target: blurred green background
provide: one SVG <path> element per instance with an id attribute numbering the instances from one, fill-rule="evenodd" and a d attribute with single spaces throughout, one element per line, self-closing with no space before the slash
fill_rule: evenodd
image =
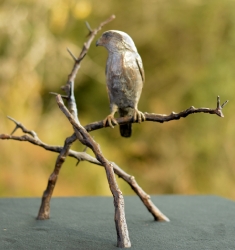
<path id="1" fill-rule="evenodd" d="M 235 158 L 234 154 L 235 144 L 234 90 L 235 70 L 235 0 L 155 0 L 147 1 L 141 0 L 131 1 L 62 0 L 42 1 L 30 0 L 1 0 L 0 7 L 0 133 L 10 133 L 15 125 L 5 117 L 9 115 L 22 123 L 29 129 L 35 130 L 42 141 L 54 145 L 62 145 L 66 137 L 71 135 L 73 131 L 67 120 L 58 108 L 54 97 L 49 92 L 61 92 L 60 87 L 64 85 L 71 70 L 73 62 L 66 50 L 68 46 L 77 56 L 86 38 L 87 32 L 84 22 L 88 21 L 93 29 L 112 14 L 116 14 L 116 19 L 104 27 L 97 38 L 106 30 L 113 29 L 121 30 L 127 33 L 133 38 L 144 63 L 146 80 L 139 105 L 139 109 L 144 112 L 169 114 L 173 111 L 178 112 L 191 106 L 216 108 L 216 95 L 221 95 L 221 101 L 231 100 L 224 110 L 225 118 L 207 114 L 196 114 L 183 119 L 162 124 L 149 122 L 133 125 L 133 136 L 129 139 L 120 137 L 118 127 L 91 132 L 100 145 L 106 158 L 115 162 L 127 172 L 133 175 L 146 192 L 152 194 L 214 194 L 235 199 Z M 8 141 L 0 141 L 0 196 L 41 196 L 46 186 L 48 178 L 54 167 L 57 154 L 42 149 L 26 142 Z M 94 42 L 84 60 L 76 80 L 76 96 L 80 120 L 83 125 L 102 119 L 109 113 L 109 107 L 104 74 L 107 52 L 103 47 L 96 48 Z M 104 169 L 82 161 L 77 167 L 75 159 L 67 159 L 63 166 L 54 192 L 54 196 L 99 195 L 110 195 Z M 134 193 L 123 180 L 118 180 L 121 189 L 126 196 Z M 72 148 L 81 152 L 84 147 L 77 142 Z M 17 135 L 23 134 L 18 130 Z"/>

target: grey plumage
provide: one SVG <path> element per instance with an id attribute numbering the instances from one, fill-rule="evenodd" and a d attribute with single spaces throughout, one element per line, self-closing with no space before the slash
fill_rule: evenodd
<path id="1" fill-rule="evenodd" d="M 108 57 L 105 71 L 108 94 L 109 97 L 111 114 L 104 119 L 104 125 L 108 121 L 109 126 L 113 127 L 113 124 L 117 124 L 114 118 L 114 115 L 118 110 L 120 117 L 133 116 L 134 120 L 138 120 L 140 122 L 145 119 L 144 114 L 138 110 L 138 104 L 142 89 L 145 76 L 141 58 L 138 53 L 134 43 L 130 36 L 123 32 L 115 30 L 110 30 L 103 33 L 101 37 L 97 42 L 96 45 L 104 46 L 108 51 Z M 124 125 L 120 125 L 120 132 L 123 137 L 131 137 L 131 124 L 126 124 Z"/>

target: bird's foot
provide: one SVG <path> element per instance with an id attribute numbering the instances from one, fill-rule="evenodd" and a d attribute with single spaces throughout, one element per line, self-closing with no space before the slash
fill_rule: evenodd
<path id="1" fill-rule="evenodd" d="M 145 117 L 144 113 L 140 111 L 137 109 L 135 109 L 134 112 L 134 121 L 138 121 L 138 123 L 143 122 L 141 121 L 145 121 L 146 118 Z"/>
<path id="2" fill-rule="evenodd" d="M 106 126 L 107 122 L 108 124 L 111 128 L 114 128 L 115 125 L 117 125 L 117 123 L 114 117 L 114 113 L 113 115 L 112 113 L 106 117 L 103 121 L 103 126 Z"/>

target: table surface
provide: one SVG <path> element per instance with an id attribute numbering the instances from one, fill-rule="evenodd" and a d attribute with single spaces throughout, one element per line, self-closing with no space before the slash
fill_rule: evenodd
<path id="1" fill-rule="evenodd" d="M 116 234 L 114 220 L 114 210 L 112 197 L 68 197 L 64 198 L 52 198 L 51 205 L 51 217 L 49 220 L 39 221 L 35 219 L 41 202 L 41 198 L 0 198 L 0 249 L 51 249 L 84 249 L 88 250 L 107 249 L 117 249 L 116 244 Z M 132 249 L 146 249 L 169 250 L 173 249 L 188 250 L 214 250 L 235 249 L 235 202 L 230 200 L 215 196 L 163 195 L 165 196 L 151 196 L 153 203 L 172 221 L 168 222 L 155 222 L 150 214 L 137 196 L 125 196 L 125 205 L 126 217 L 130 238 L 132 245 Z"/>

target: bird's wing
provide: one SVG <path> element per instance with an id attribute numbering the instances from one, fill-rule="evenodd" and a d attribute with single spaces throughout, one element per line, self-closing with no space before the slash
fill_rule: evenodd
<path id="1" fill-rule="evenodd" d="M 142 62 L 141 58 L 138 53 L 127 51 L 122 58 L 123 65 L 122 70 L 122 76 L 126 85 L 128 89 L 135 89 L 136 86 L 140 84 L 142 85 L 145 79 L 144 71 Z"/>
<path id="2" fill-rule="evenodd" d="M 144 84 L 145 79 L 145 75 L 142 61 L 140 56 L 139 55 L 138 53 L 136 57 L 136 62 L 138 66 L 140 73 Z"/>

